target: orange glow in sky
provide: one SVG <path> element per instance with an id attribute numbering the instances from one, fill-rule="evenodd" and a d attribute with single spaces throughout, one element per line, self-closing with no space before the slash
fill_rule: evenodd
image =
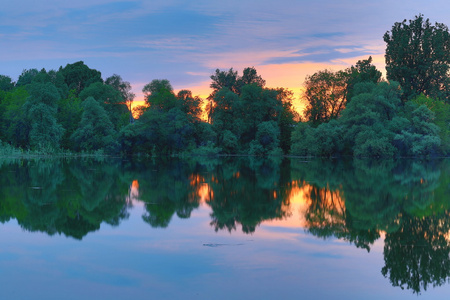
<path id="1" fill-rule="evenodd" d="M 334 71 L 343 70 L 355 64 L 358 60 L 367 59 L 369 55 L 357 57 L 337 60 L 328 63 L 306 62 L 278 64 L 270 64 L 254 65 L 259 75 L 266 80 L 266 87 L 271 88 L 278 88 L 280 87 L 288 89 L 294 92 L 294 98 L 293 105 L 297 112 L 302 116 L 306 103 L 302 100 L 303 90 L 303 84 L 307 75 L 311 75 L 318 71 L 326 69 Z M 210 87 L 211 81 L 205 74 L 201 74 L 206 78 L 197 85 L 175 87 L 175 93 L 182 89 L 191 90 L 192 94 L 201 98 L 205 101 L 212 91 Z M 239 60 L 227 67 L 228 63 L 215 61 L 215 67 L 211 65 L 211 75 L 217 67 L 223 70 L 227 70 L 232 67 L 241 74 L 242 70 L 246 67 L 252 67 L 246 63 L 244 58 L 248 57 L 248 61 L 254 61 L 253 55 L 248 54 Z M 372 55 L 372 64 L 385 75 L 384 59 L 384 55 Z M 136 98 L 133 103 L 133 107 L 145 104 L 144 97 L 141 91 L 136 91 Z M 138 84 L 135 86 L 143 86 L 143 84 Z M 237 56 L 228 58 L 231 60 Z"/>

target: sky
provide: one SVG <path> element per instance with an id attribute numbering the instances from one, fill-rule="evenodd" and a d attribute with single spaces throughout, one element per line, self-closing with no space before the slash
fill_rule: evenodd
<path id="1" fill-rule="evenodd" d="M 306 76 L 323 69 L 340 70 L 355 64 L 359 60 L 373 56 L 373 63 L 385 73 L 384 60 L 385 43 L 382 36 L 397 22 L 412 18 L 421 13 L 433 23 L 437 22 L 450 25 L 450 1 L 388 0 L 371 1 L 357 0 L 296 0 L 194 0 L 188 1 L 174 0 L 130 1 L 92 0 L 20 0 L 12 1 L 0 0 L 0 74 L 10 76 L 15 82 L 23 70 L 33 68 L 51 70 L 79 61 L 84 61 L 89 67 L 100 71 L 104 79 L 114 74 L 118 74 L 132 85 L 138 101 L 143 99 L 142 88 L 154 79 L 168 79 L 176 91 L 182 89 L 188 89 L 205 99 L 210 93 L 210 77 L 217 68 L 224 70 L 232 68 L 240 72 L 246 67 L 254 67 L 265 80 L 267 87 L 282 87 L 294 90 L 297 102 L 301 96 L 301 88 Z"/>

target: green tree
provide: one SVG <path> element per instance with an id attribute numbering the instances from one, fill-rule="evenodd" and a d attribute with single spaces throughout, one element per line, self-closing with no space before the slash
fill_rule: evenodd
<path id="1" fill-rule="evenodd" d="M 80 99 L 84 101 L 87 98 L 91 97 L 98 101 L 99 103 L 107 113 L 110 120 L 114 126 L 115 130 L 118 131 L 124 126 L 129 123 L 129 113 L 128 109 L 123 100 L 120 92 L 116 90 L 113 86 L 104 84 L 101 82 L 95 82 L 90 85 L 80 92 L 79 95 Z"/>
<path id="2" fill-rule="evenodd" d="M 235 134 L 229 130 L 224 130 L 221 134 L 221 140 L 219 144 L 222 148 L 224 153 L 228 154 L 232 154 L 237 153 L 238 147 L 238 139 Z"/>
<path id="3" fill-rule="evenodd" d="M 409 102 L 402 105 L 400 98 L 401 90 L 398 83 L 393 82 L 389 83 L 383 82 L 376 84 L 372 82 L 363 82 L 355 85 L 354 90 L 355 95 L 342 114 L 341 118 L 320 125 L 315 128 L 307 124 L 298 125 L 292 134 L 292 153 L 296 155 L 331 156 L 346 154 L 361 157 L 391 157 L 400 155 L 405 156 L 418 156 L 439 154 L 440 139 L 438 134 L 439 129 L 433 122 L 434 114 L 425 106 L 419 106 Z"/>
<path id="4" fill-rule="evenodd" d="M 294 130 L 292 134 L 292 148 L 291 153 L 295 155 L 304 156 L 315 156 L 330 157 L 340 155 L 344 152 L 344 146 L 343 142 L 344 128 L 337 120 L 331 120 L 330 122 L 321 124 L 315 128 L 306 123 L 299 123 Z"/>
<path id="5" fill-rule="evenodd" d="M 193 121 L 198 122 L 199 122 L 202 116 L 202 108 L 203 101 L 200 97 L 196 96 L 193 96 L 191 91 L 189 90 L 180 90 L 177 95 L 177 99 L 181 102 L 181 108 L 184 113 L 189 115 L 191 117 Z"/>
<path id="6" fill-rule="evenodd" d="M 213 90 L 207 99 L 211 101 L 206 108 L 209 121 L 212 119 L 212 115 L 214 111 L 218 105 L 216 97 L 216 94 L 220 91 L 225 89 L 237 95 L 240 95 L 244 86 L 253 84 L 262 88 L 265 86 L 265 80 L 259 75 L 254 67 L 248 67 L 243 70 L 243 75 L 239 76 L 237 71 L 236 71 L 231 68 L 227 71 L 222 71 L 216 68 L 215 74 L 211 75 L 210 77 L 212 81 L 210 86 Z"/>
<path id="7" fill-rule="evenodd" d="M 173 108 L 177 105 L 177 99 L 173 91 L 173 89 L 169 81 L 165 79 L 160 80 L 156 79 L 150 82 L 149 84 L 145 85 L 142 91 L 145 97 L 145 101 L 151 109 L 160 109 L 164 111 L 168 111 Z"/>
<path id="8" fill-rule="evenodd" d="M 94 69 L 90 69 L 87 65 L 85 65 L 83 61 L 79 61 L 72 64 L 67 64 L 64 68 L 60 67 L 59 71 L 64 77 L 65 82 L 67 85 L 69 90 L 75 89 L 77 95 L 85 88 L 91 84 L 97 82 L 103 82 L 101 76 L 101 72 Z"/>
<path id="9" fill-rule="evenodd" d="M 241 77 L 232 68 L 227 71 L 221 71 L 217 69 L 215 74 L 211 76 L 212 81 L 211 86 L 214 90 L 208 98 L 210 102 L 206 107 L 206 111 L 209 121 L 213 126 L 214 131 L 217 133 L 217 146 L 221 147 L 224 152 L 229 153 L 233 148 L 234 153 L 248 153 L 250 150 L 250 143 L 255 140 L 259 124 L 263 122 L 276 121 L 279 135 L 280 135 L 280 126 L 284 136 L 283 143 L 284 150 L 289 148 L 290 135 L 291 131 L 292 119 L 295 115 L 292 109 L 292 94 L 283 89 L 274 89 L 264 88 L 265 82 L 257 72 L 255 68 L 245 68 Z M 262 147 L 256 140 L 253 146 L 254 149 Z M 256 151 L 266 153 L 266 150 Z M 228 144 L 228 146 L 224 146 L 224 142 Z M 281 139 L 278 135 L 277 140 Z"/>
<path id="10" fill-rule="evenodd" d="M 82 103 L 83 111 L 79 125 L 77 129 L 73 134 L 71 138 L 76 146 L 76 150 L 81 150 L 90 151 L 108 148 L 113 146 L 115 132 L 113 124 L 110 121 L 106 112 L 100 104 L 92 97 L 89 97 Z"/>
<path id="11" fill-rule="evenodd" d="M 34 78 L 38 75 L 39 71 L 36 69 L 24 69 L 18 79 L 16 86 L 24 86 L 28 84 L 31 84 Z"/>
<path id="12" fill-rule="evenodd" d="M 50 83 L 54 84 L 58 91 L 60 95 L 60 98 L 64 98 L 68 97 L 69 91 L 68 87 L 64 80 L 64 76 L 61 73 L 54 70 L 47 71 L 43 68 L 42 70 L 33 77 L 32 82 L 35 83 Z"/>
<path id="13" fill-rule="evenodd" d="M 130 119 L 129 118 L 131 124 L 135 121 L 134 120 L 132 112 L 132 104 L 135 97 L 135 94 L 131 92 L 132 88 L 130 83 L 126 81 L 123 81 L 123 80 L 120 75 L 115 74 L 105 79 L 105 84 L 112 86 L 112 87 L 120 93 L 122 100 L 123 103 L 126 103 L 127 107 L 128 107 Z"/>
<path id="14" fill-rule="evenodd" d="M 188 114 L 187 114 L 182 110 L 178 108 L 174 108 L 169 111 L 166 115 L 166 121 L 159 126 L 166 126 L 165 130 L 167 133 L 167 148 L 168 153 L 179 153 L 183 151 L 189 150 L 193 148 L 195 144 L 194 137 L 194 126 L 191 121 Z"/>
<path id="15" fill-rule="evenodd" d="M 346 129 L 343 137 L 343 141 L 346 151 L 356 156 L 381 157 L 391 157 L 397 153 L 392 144 L 395 133 L 400 131 L 406 126 L 407 120 L 398 116 L 401 101 L 400 96 L 401 90 L 398 83 L 393 82 L 390 84 L 383 82 L 376 84 L 369 82 L 358 84 L 355 88 L 355 95 L 343 113 L 340 121 Z"/>
<path id="16" fill-rule="evenodd" d="M 434 117 L 434 113 L 431 111 L 424 105 L 418 107 L 415 105 L 411 108 L 414 109 L 411 113 L 410 121 L 407 127 L 394 137 L 394 143 L 400 150 L 402 155 L 411 156 L 417 156 L 430 155 L 439 153 L 439 149 L 441 142 L 439 135 L 439 127 L 433 123 Z"/>
<path id="17" fill-rule="evenodd" d="M 273 89 L 266 89 L 253 83 L 245 85 L 241 89 L 241 93 L 238 101 L 234 108 L 236 116 L 241 124 L 240 127 L 241 131 L 240 136 L 241 143 L 245 145 L 255 139 L 255 135 L 257 131 L 257 127 L 263 122 L 272 121 L 278 121 L 280 115 L 283 109 L 283 104 L 278 95 L 278 91 Z"/>
<path id="18" fill-rule="evenodd" d="M 250 144 L 250 154 L 256 155 L 281 154 L 279 147 L 279 141 L 280 131 L 278 125 L 275 121 L 266 121 L 261 123 L 257 126 L 257 130 L 255 138 Z"/>
<path id="19" fill-rule="evenodd" d="M 439 136 L 441 140 L 441 145 L 440 149 L 443 154 L 446 155 L 450 154 L 450 104 L 437 100 L 431 98 L 422 94 L 411 101 L 419 105 L 426 105 L 434 114 L 433 123 L 439 127 Z"/>
<path id="20" fill-rule="evenodd" d="M 54 149 L 59 148 L 61 139 L 63 135 L 64 131 L 63 127 L 57 123 L 56 115 L 57 113 L 57 103 L 60 97 L 60 95 L 54 84 L 49 82 L 45 83 L 36 83 L 29 85 L 30 96 L 24 106 L 29 121 L 31 125 L 31 129 L 29 135 L 30 146 L 35 149 Z"/>
<path id="21" fill-rule="evenodd" d="M 243 70 L 243 74 L 242 76 L 238 78 L 237 83 L 238 87 L 241 88 L 246 85 L 249 85 L 254 84 L 262 88 L 265 86 L 266 82 L 259 74 L 258 76 L 256 69 L 253 67 L 248 67 Z"/>
<path id="22" fill-rule="evenodd" d="M 0 75 L 0 90 L 3 91 L 7 92 L 10 91 L 14 88 L 15 84 L 9 76 L 4 75 Z"/>
<path id="23" fill-rule="evenodd" d="M 27 114 L 24 108 L 24 105 L 27 101 L 30 95 L 26 88 L 22 87 L 18 87 L 4 94 L 4 96 L 0 104 L 0 111 L 1 115 L 0 122 L 0 139 L 9 142 L 15 147 L 28 148 L 29 146 L 29 132 L 31 129 L 30 123 L 27 117 Z"/>
<path id="24" fill-rule="evenodd" d="M 215 103 L 213 111 L 210 114 L 210 120 L 212 125 L 218 136 L 218 144 L 220 145 L 223 136 L 225 131 L 236 132 L 239 136 L 242 126 L 238 126 L 235 122 L 239 122 L 237 115 L 235 108 L 239 100 L 239 96 L 228 89 L 224 88 L 215 94 L 214 99 L 214 103 Z"/>
<path id="25" fill-rule="evenodd" d="M 77 147 L 76 146 L 71 138 L 72 135 L 78 127 L 81 120 L 81 116 L 83 111 L 82 102 L 75 94 L 75 90 L 72 90 L 67 98 L 58 100 L 58 108 L 57 119 L 58 123 L 62 125 L 64 129 L 64 134 L 61 140 L 61 148 L 73 150 Z"/>
<path id="26" fill-rule="evenodd" d="M 423 93 L 427 96 L 441 100 L 447 99 L 450 95 L 450 84 L 448 75 L 450 60 L 450 38 L 448 27 L 441 23 L 431 24 L 429 19 L 424 19 L 423 15 L 419 14 L 414 20 L 396 22 L 390 31 L 386 32 L 383 39 L 386 43 L 386 52 L 385 57 L 386 63 L 387 79 L 399 82 L 404 92 L 403 99 L 408 100 Z"/>
<path id="27" fill-rule="evenodd" d="M 335 72 L 328 70 L 323 70 L 306 77 L 304 84 L 305 90 L 303 97 L 307 104 L 304 113 L 306 120 L 310 122 L 313 126 L 317 126 L 322 123 L 327 122 L 333 119 L 337 119 L 346 106 L 347 100 L 347 83 L 349 76 L 348 72 L 342 71 Z"/>
<path id="28" fill-rule="evenodd" d="M 277 89 L 277 98 L 282 104 L 282 110 L 280 114 L 279 113 L 278 123 L 280 130 L 280 148 L 283 150 L 284 154 L 289 154 L 291 150 L 291 139 L 292 133 L 296 125 L 300 119 L 298 112 L 294 110 L 293 103 L 293 91 L 282 88 Z"/>
<path id="29" fill-rule="evenodd" d="M 39 103 L 29 108 L 28 113 L 28 118 L 31 119 L 31 129 L 29 134 L 30 144 L 31 148 L 36 149 L 55 149 L 59 148 L 61 139 L 63 135 L 64 131 L 63 127 L 59 124 L 58 124 L 55 116 L 56 114 L 56 110 L 42 103 Z"/>
<path id="30" fill-rule="evenodd" d="M 372 58 L 371 56 L 366 60 L 359 60 L 355 66 L 351 66 L 346 72 L 350 75 L 347 81 L 347 102 L 351 101 L 354 94 L 353 90 L 356 84 L 363 82 L 379 83 L 381 80 L 382 73 L 378 70 L 376 68 L 372 63 Z"/>
<path id="31" fill-rule="evenodd" d="M 228 89 L 234 93 L 239 94 L 238 81 L 239 79 L 238 72 L 231 68 L 227 71 L 221 71 L 220 69 L 216 69 L 214 74 L 210 76 L 212 82 L 210 86 L 213 90 L 213 91 L 208 98 L 210 100 L 214 99 L 216 93 L 224 88 Z"/>

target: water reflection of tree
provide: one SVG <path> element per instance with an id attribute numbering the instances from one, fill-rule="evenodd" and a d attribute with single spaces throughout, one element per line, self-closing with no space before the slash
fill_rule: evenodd
<path id="1" fill-rule="evenodd" d="M 69 161 L 59 160 L 29 160 L 24 161 L 5 163 L 2 168 L 0 203 L 0 215 L 3 222 L 12 218 L 16 218 L 21 227 L 30 231 L 41 231 L 51 235 L 58 233 L 80 239 L 88 233 L 98 229 L 103 222 L 113 225 L 118 225 L 120 220 L 128 217 L 125 199 L 128 192 L 128 186 L 126 182 L 120 182 L 117 165 L 106 164 L 93 160 L 73 160 Z"/>
<path id="2" fill-rule="evenodd" d="M 310 186 L 308 196 L 311 202 L 309 207 L 305 213 L 307 231 L 318 237 L 327 238 L 332 236 L 349 241 L 359 248 L 363 248 L 370 252 L 370 247 L 379 237 L 378 231 L 373 228 L 359 228 L 355 219 L 347 210 L 345 206 L 344 200 L 339 190 L 330 191 L 327 187 L 319 188 L 315 186 Z"/>
<path id="3" fill-rule="evenodd" d="M 145 202 L 146 213 L 142 219 L 153 227 L 167 227 L 175 213 L 179 218 L 189 218 L 193 210 L 199 207 L 200 197 L 200 191 L 206 189 L 209 193 L 206 198 L 206 203 L 212 208 L 211 219 L 211 224 L 216 231 L 225 229 L 231 231 L 236 229 L 237 224 L 241 224 L 244 232 L 249 233 L 254 232 L 256 227 L 264 220 L 276 219 L 284 217 L 288 214 L 287 207 L 289 187 L 283 186 L 283 182 L 288 182 L 290 177 L 289 168 L 281 168 L 286 171 L 280 172 L 280 162 L 251 158 L 236 158 L 224 160 L 202 158 L 185 160 L 175 159 L 141 162 L 130 167 L 138 174 L 136 178 L 139 182 L 139 199 Z"/>
<path id="4" fill-rule="evenodd" d="M 382 269 L 382 274 L 389 279 L 393 286 L 399 286 L 403 289 L 405 287 L 412 290 L 416 293 L 420 293 L 421 290 L 425 290 L 431 285 L 434 287 L 439 286 L 445 283 L 450 275 L 450 244 L 449 240 L 450 224 L 450 213 L 437 216 L 419 217 L 411 217 L 407 216 L 403 218 L 401 227 L 398 231 L 386 235 L 384 250 L 384 257 L 385 265 Z"/>
<path id="5" fill-rule="evenodd" d="M 382 270 L 383 275 L 389 278 L 394 286 L 406 287 L 417 293 L 431 285 L 435 286 L 442 285 L 450 275 L 450 246 L 449 242 L 450 222 L 450 204 L 447 199 L 450 190 L 449 161 L 429 161 L 425 162 L 415 161 L 375 161 L 357 160 L 347 166 L 342 162 L 337 163 L 329 162 L 294 163 L 293 177 L 310 187 L 306 195 L 310 203 L 305 215 L 307 230 L 316 236 L 325 237 L 333 236 L 347 240 L 362 248 L 370 249 L 370 245 L 380 236 L 379 232 L 384 231 L 386 235 L 384 252 L 385 266 Z"/>
<path id="6" fill-rule="evenodd" d="M 212 200 L 208 202 L 212 209 L 211 217 L 212 219 L 211 224 L 216 231 L 225 229 L 231 232 L 236 229 L 237 224 L 241 224 L 243 232 L 248 233 L 252 233 L 260 223 L 266 220 L 279 219 L 286 217 L 289 213 L 288 206 L 288 202 L 290 175 L 285 172 L 280 172 L 280 163 L 269 160 L 252 158 L 252 160 L 234 159 L 217 166 L 213 174 L 208 182 L 210 186 L 214 196 Z"/>
<path id="7" fill-rule="evenodd" d="M 167 227 L 175 213 L 181 218 L 189 218 L 193 210 L 199 206 L 199 201 L 198 190 L 202 182 L 198 177 L 201 170 L 199 165 L 195 162 L 176 159 L 163 160 L 142 162 L 132 167 L 137 173 L 137 179 L 139 182 L 139 188 L 140 200 L 144 201 L 147 213 L 143 216 L 143 220 L 148 223 L 153 227 Z"/>
<path id="8" fill-rule="evenodd" d="M 293 178 L 303 187 L 308 206 L 305 212 L 306 230 L 316 236 L 323 238 L 328 238 L 334 236 L 354 244 L 358 247 L 370 251 L 371 246 L 379 237 L 379 233 L 374 225 L 364 226 L 358 216 L 352 213 L 348 206 L 347 197 L 347 191 L 344 187 L 347 179 L 349 179 L 349 173 L 352 169 L 350 163 L 343 161 L 315 160 L 308 162 L 294 160 L 292 168 Z"/>

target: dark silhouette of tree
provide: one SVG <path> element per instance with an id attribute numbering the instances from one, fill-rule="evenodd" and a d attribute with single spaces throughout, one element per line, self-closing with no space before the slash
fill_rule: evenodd
<path id="1" fill-rule="evenodd" d="M 303 98 L 308 103 L 304 111 L 305 118 L 314 126 L 327 122 L 333 119 L 337 119 L 346 106 L 347 100 L 347 83 L 349 76 L 348 72 L 342 71 L 335 72 L 328 70 L 323 70 L 306 77 L 304 84 L 305 90 Z"/>

